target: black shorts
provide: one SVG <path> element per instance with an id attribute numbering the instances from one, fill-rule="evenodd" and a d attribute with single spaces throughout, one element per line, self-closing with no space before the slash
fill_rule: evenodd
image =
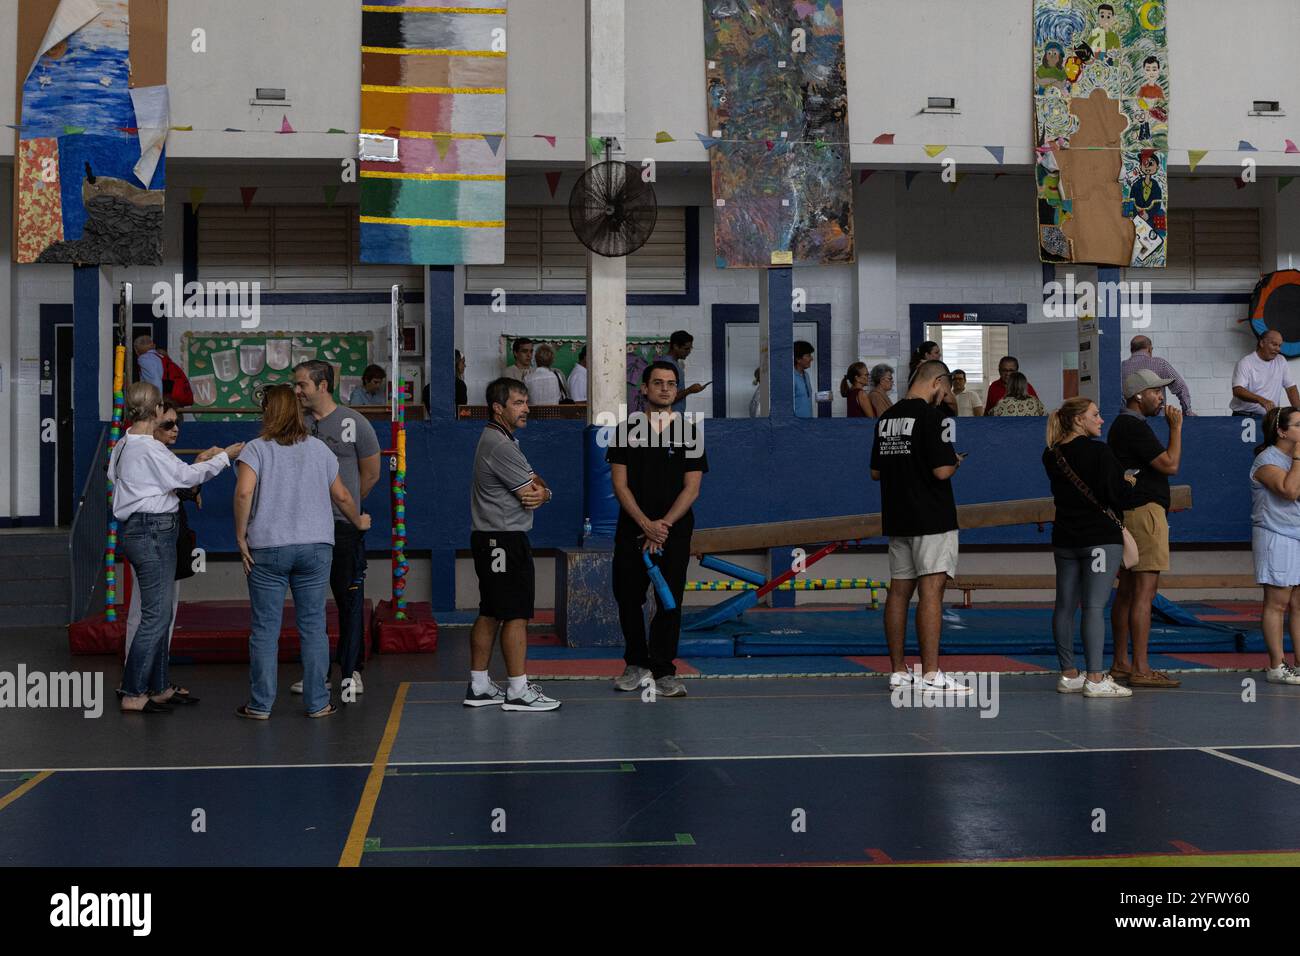
<path id="1" fill-rule="evenodd" d="M 471 550 L 480 591 L 479 615 L 497 620 L 530 619 L 534 612 L 534 564 L 526 532 L 495 532 L 471 531 Z"/>

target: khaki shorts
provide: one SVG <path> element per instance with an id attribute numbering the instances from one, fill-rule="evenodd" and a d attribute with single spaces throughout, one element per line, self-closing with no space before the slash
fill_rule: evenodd
<path id="1" fill-rule="evenodd" d="M 890 537 L 888 548 L 891 579 L 912 579 L 931 574 L 942 573 L 955 578 L 958 553 L 958 530 L 943 533 L 909 537 Z"/>
<path id="2" fill-rule="evenodd" d="M 1138 546 L 1139 556 L 1138 563 L 1129 571 L 1143 571 L 1156 572 L 1169 570 L 1169 530 L 1166 512 L 1162 506 L 1156 503 L 1148 503 L 1140 507 L 1124 512 L 1124 526 L 1134 538 Z"/>

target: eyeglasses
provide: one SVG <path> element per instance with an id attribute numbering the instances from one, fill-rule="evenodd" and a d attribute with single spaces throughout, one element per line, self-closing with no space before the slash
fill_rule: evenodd
<path id="1" fill-rule="evenodd" d="M 179 426 L 178 420 L 170 420 L 161 422 L 158 427 L 163 430 L 176 430 Z"/>

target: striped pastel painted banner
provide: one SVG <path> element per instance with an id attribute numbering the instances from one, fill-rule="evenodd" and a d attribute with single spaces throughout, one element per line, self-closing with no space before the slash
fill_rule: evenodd
<path id="1" fill-rule="evenodd" d="M 504 262 L 506 77 L 506 0 L 460 0 L 453 5 L 433 6 L 381 1 L 363 3 L 361 117 L 362 134 L 396 136 L 398 162 L 361 161 L 361 258 L 363 262 L 427 264 L 498 264 Z"/>

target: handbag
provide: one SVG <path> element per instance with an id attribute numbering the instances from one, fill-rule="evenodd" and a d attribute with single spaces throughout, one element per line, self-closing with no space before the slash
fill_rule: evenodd
<path id="1" fill-rule="evenodd" d="M 1123 545 L 1122 565 L 1125 570 L 1130 569 L 1139 561 L 1139 550 L 1135 539 L 1111 509 L 1102 505 L 1085 482 L 1075 473 L 1057 447 L 1052 447 L 1058 467 L 1065 476 L 1080 492 L 1084 497 L 1098 508 L 1120 527 Z"/>

